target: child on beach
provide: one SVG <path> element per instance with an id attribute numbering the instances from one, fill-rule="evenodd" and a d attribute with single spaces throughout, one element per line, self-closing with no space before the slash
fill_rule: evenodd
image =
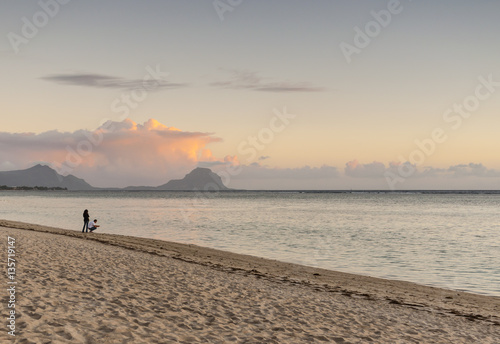
<path id="1" fill-rule="evenodd" d="M 95 223 L 97 223 L 97 219 L 94 219 L 93 221 L 89 223 L 88 227 L 89 227 L 90 232 L 92 232 L 98 228 L 99 227 L 101 227 Z"/>

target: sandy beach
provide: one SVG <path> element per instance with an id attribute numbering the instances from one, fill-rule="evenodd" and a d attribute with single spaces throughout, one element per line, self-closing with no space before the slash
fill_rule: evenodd
<path id="1" fill-rule="evenodd" d="M 7 271 L 7 235 L 16 239 L 16 304 L 15 337 L 8 334 L 8 305 L 7 276 L 3 274 L 1 342 L 24 343 L 500 343 L 500 298 L 429 287 L 406 282 L 386 280 L 313 268 L 199 247 L 163 241 L 99 233 L 88 233 L 2 220 L 0 226 L 3 240 L 2 261 Z"/>

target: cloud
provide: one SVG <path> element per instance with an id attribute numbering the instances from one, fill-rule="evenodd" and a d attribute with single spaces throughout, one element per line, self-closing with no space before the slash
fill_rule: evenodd
<path id="1" fill-rule="evenodd" d="M 160 90 L 167 89 L 174 89 L 188 86 L 184 83 L 173 83 L 163 79 L 148 80 L 130 79 L 100 74 L 86 73 L 80 74 L 55 74 L 46 76 L 41 78 L 43 80 L 60 84 L 98 88 L 105 88 L 131 90 L 144 88 L 149 90 L 150 89 Z"/>
<path id="2" fill-rule="evenodd" d="M 14 51 L 15 50 L 0 49 L 0 57 L 11 57 L 16 55 Z"/>
<path id="3" fill-rule="evenodd" d="M 485 166 L 481 163 L 471 163 L 467 164 L 460 164 L 451 166 L 445 169 L 439 168 L 428 167 L 424 170 L 422 174 L 426 175 L 439 176 L 460 178 L 465 177 L 476 177 L 489 178 L 500 177 L 500 171 L 494 169 L 490 169 Z"/>
<path id="4" fill-rule="evenodd" d="M 347 162 L 344 170 L 346 176 L 358 178 L 382 178 L 387 169 L 383 163 L 374 161 L 374 162 L 366 164 L 360 164 L 356 159 L 351 161 Z"/>
<path id="5" fill-rule="evenodd" d="M 248 71 L 233 70 L 229 71 L 231 75 L 229 79 L 224 81 L 214 82 L 209 85 L 229 89 L 246 89 L 265 92 L 320 92 L 326 90 L 323 88 L 314 86 L 307 82 L 298 82 L 284 81 L 276 82 L 268 81 L 264 78 L 260 76 L 256 72 Z"/>
<path id="6" fill-rule="evenodd" d="M 198 162 L 197 167 L 209 168 L 226 165 L 226 163 L 222 161 L 200 161 L 202 162 Z"/>
<path id="7" fill-rule="evenodd" d="M 15 170 L 16 166 L 16 165 L 9 161 L 2 161 L 0 164 L 0 171 L 4 171 Z"/>
<path id="8" fill-rule="evenodd" d="M 80 130 L 73 132 L 50 131 L 38 134 L 30 133 L 10 133 L 0 132 L 0 161 L 9 163 L 1 167 L 28 168 L 38 162 L 46 162 L 59 171 L 70 173 L 85 179 L 94 186 L 160 185 L 171 179 L 181 177 L 197 165 L 198 161 L 209 161 L 214 159 L 210 150 L 205 147 L 211 143 L 222 141 L 211 133 L 189 132 L 166 126 L 153 119 L 141 125 L 128 119 L 121 122 L 107 122 L 95 131 Z"/>
<path id="9" fill-rule="evenodd" d="M 339 176 L 339 173 L 336 167 L 324 165 L 320 167 L 313 167 L 307 166 L 296 168 L 273 168 L 261 165 L 257 162 L 242 167 L 242 173 L 235 178 L 238 179 L 292 179 L 296 180 L 311 179 L 320 179 L 335 178 Z"/>
<path id="10" fill-rule="evenodd" d="M 350 182 L 344 178 L 338 178 L 346 183 L 351 183 L 355 189 L 384 189 L 393 188 L 401 190 L 404 189 L 434 189 L 438 190 L 455 189 L 500 189 L 500 171 L 488 168 L 481 163 L 474 163 L 453 165 L 446 168 L 440 168 L 429 166 L 420 168 L 408 162 L 391 162 L 387 165 L 376 161 L 366 164 L 359 163 L 356 159 L 346 163 L 344 171 L 344 176 L 350 178 Z M 355 178 L 354 185 L 352 179 Z"/>
<path id="11" fill-rule="evenodd" d="M 240 165 L 237 161 L 237 157 L 230 157 L 233 159 L 226 159 L 225 163 L 212 166 L 214 171 L 220 175 L 225 183 L 230 187 L 238 189 L 258 189 L 281 190 L 292 189 L 290 190 L 309 189 L 332 189 L 333 181 L 337 182 L 340 175 L 336 167 L 326 165 L 319 167 L 314 167 L 306 166 L 294 168 L 284 168 L 264 166 L 256 162 L 248 165 Z"/>
<path id="12" fill-rule="evenodd" d="M 466 177 L 500 177 L 500 171 L 488 168 L 481 163 L 460 164 L 451 166 L 447 168 L 438 168 L 430 166 L 425 167 L 422 169 L 418 169 L 415 165 L 411 165 L 408 161 L 402 164 L 406 166 L 403 171 L 412 171 L 407 178 L 449 177 L 459 178 Z M 383 163 L 374 161 L 374 162 L 366 164 L 360 164 L 357 160 L 353 160 L 346 163 L 344 171 L 346 176 L 358 178 L 384 178 L 384 174 L 388 172 L 405 175 L 404 173 L 398 173 L 402 165 L 401 163 L 393 162 L 389 163 L 387 168 Z"/>

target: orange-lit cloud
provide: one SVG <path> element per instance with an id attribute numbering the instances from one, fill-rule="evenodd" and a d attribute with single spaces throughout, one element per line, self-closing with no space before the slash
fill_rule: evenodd
<path id="1" fill-rule="evenodd" d="M 159 185 L 173 178 L 181 177 L 201 160 L 215 160 L 207 145 L 221 140 L 209 133 L 182 131 L 176 128 L 166 126 L 153 119 L 141 125 L 128 119 L 121 122 L 107 122 L 94 131 L 79 130 L 71 133 L 67 132 L 50 131 L 39 134 L 29 133 L 16 134 L 8 133 L 0 133 L 0 168 L 5 169 L 27 168 L 38 162 L 48 163 L 62 174 L 72 174 L 85 179 L 94 186 Z"/>
<path id="2" fill-rule="evenodd" d="M 32 133 L 0 133 L 0 170 L 11 170 L 28 168 L 38 163 L 47 163 L 62 174 L 71 174 L 84 179 L 92 185 L 104 187 L 123 187 L 131 185 L 158 186 L 172 179 L 182 178 L 188 172 L 198 166 L 208 167 L 219 173 L 227 186 L 240 189 L 389 189 L 387 174 L 397 179 L 396 189 L 500 189 L 500 171 L 488 168 L 480 163 L 470 163 L 441 168 L 429 166 L 418 168 L 408 163 L 394 162 L 386 164 L 379 162 L 363 163 L 353 160 L 346 163 L 343 173 L 334 166 L 324 165 L 320 167 L 300 166 L 293 168 L 272 167 L 255 162 L 247 165 L 240 164 L 237 156 L 227 156 L 220 158 L 213 155 L 208 145 L 222 141 L 211 133 L 189 132 L 165 125 L 151 118 L 141 125 L 129 119 L 120 122 L 107 122 L 94 131 L 80 130 L 73 132 L 50 131 L 38 134 Z M 273 160 L 271 156 L 262 156 L 259 161 Z M 406 175 L 401 173 L 410 170 L 410 174 Z"/>

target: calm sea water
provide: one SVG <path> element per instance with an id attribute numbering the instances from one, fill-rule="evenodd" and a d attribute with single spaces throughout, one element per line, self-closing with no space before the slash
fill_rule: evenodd
<path id="1" fill-rule="evenodd" d="M 47 225 L 81 231 L 83 209 L 88 208 L 91 216 L 99 219 L 101 232 L 152 238 L 193 244 L 328 269 L 386 278 L 411 281 L 423 284 L 484 294 L 500 296 L 500 195 L 476 194 L 314 193 L 244 192 L 209 194 L 168 192 L 14 192 L 0 192 L 0 218 Z"/>

